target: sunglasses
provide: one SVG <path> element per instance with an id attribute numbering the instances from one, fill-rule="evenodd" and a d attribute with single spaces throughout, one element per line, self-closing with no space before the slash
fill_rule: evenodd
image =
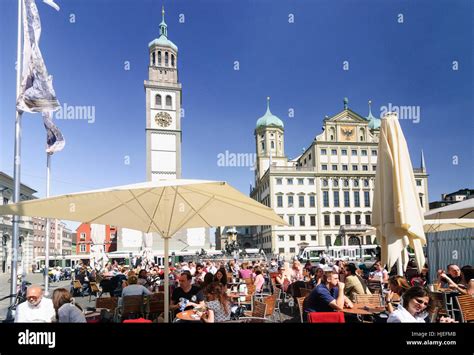
<path id="1" fill-rule="evenodd" d="M 31 300 L 35 301 L 39 299 L 38 298 L 37 296 L 31 296 L 27 297 L 27 300 Z"/>
<path id="2" fill-rule="evenodd" d="M 424 302 L 424 300 L 415 298 L 413 299 L 420 305 L 424 305 L 426 308 L 429 304 L 428 302 Z"/>

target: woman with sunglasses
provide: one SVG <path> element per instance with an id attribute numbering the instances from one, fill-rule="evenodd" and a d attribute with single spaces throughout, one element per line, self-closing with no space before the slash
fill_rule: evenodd
<path id="1" fill-rule="evenodd" d="M 432 302 L 427 291 L 421 287 L 415 286 L 407 290 L 403 295 L 403 302 L 390 314 L 387 323 L 424 323 L 432 304 Z"/>

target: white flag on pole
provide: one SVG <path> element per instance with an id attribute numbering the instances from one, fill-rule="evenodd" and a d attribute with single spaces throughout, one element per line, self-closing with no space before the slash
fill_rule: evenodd
<path id="1" fill-rule="evenodd" d="M 46 153 L 53 154 L 62 150 L 65 145 L 65 141 L 62 134 L 55 124 L 53 123 L 52 118 L 52 112 L 43 112 L 43 121 L 47 134 L 47 142 Z"/>
<path id="2" fill-rule="evenodd" d="M 24 0 L 23 23 L 24 27 L 23 36 L 24 43 L 23 54 L 23 66 L 19 97 L 17 99 L 17 110 L 23 112 L 39 112 L 54 111 L 59 108 L 59 103 L 56 97 L 52 84 L 52 77 L 48 75 L 39 46 L 39 41 L 41 33 L 41 24 L 37 7 L 34 0 Z"/>
<path id="3" fill-rule="evenodd" d="M 28 112 L 32 113 L 41 112 L 43 115 L 43 120 L 47 133 L 47 145 L 46 152 L 53 153 L 62 150 L 65 144 L 64 138 L 59 130 L 53 123 L 51 113 L 60 107 L 52 83 L 52 77 L 48 73 L 39 46 L 39 42 L 41 34 L 41 24 L 39 15 L 35 0 L 23 0 L 24 4 L 23 19 L 24 30 L 23 33 L 23 66 L 19 97 L 17 99 L 17 110 L 20 112 Z"/>

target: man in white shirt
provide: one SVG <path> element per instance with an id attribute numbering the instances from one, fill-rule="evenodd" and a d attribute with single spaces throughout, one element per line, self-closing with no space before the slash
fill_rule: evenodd
<path id="1" fill-rule="evenodd" d="M 43 297 L 43 291 L 41 287 L 37 285 L 31 285 L 27 291 L 27 301 L 18 305 L 15 314 L 15 323 L 30 323 L 43 322 L 50 323 L 54 320 L 56 316 L 52 300 L 48 298 Z"/>

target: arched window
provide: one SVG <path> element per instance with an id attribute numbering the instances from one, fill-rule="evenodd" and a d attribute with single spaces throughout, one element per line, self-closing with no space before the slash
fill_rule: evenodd
<path id="1" fill-rule="evenodd" d="M 165 52 L 165 66 L 168 66 L 169 58 L 168 52 Z"/>
<path id="2" fill-rule="evenodd" d="M 154 67 L 155 63 L 155 52 L 153 52 L 152 55 L 152 64 Z"/>
<path id="3" fill-rule="evenodd" d="M 261 143 L 261 147 L 262 151 L 265 151 L 265 143 L 263 140 Z"/>
<path id="4" fill-rule="evenodd" d="M 275 149 L 275 146 L 274 141 L 271 141 L 271 149 Z"/>
<path id="5" fill-rule="evenodd" d="M 158 65 L 161 66 L 161 51 L 158 51 Z"/>
<path id="6" fill-rule="evenodd" d="M 166 105 L 167 107 L 171 107 L 172 105 L 172 99 L 170 95 L 167 95 L 166 98 Z"/>
<path id="7" fill-rule="evenodd" d="M 364 141 L 365 139 L 365 131 L 364 129 L 360 129 L 360 141 Z"/>
<path id="8" fill-rule="evenodd" d="M 155 105 L 157 106 L 161 106 L 162 104 L 162 102 L 161 95 L 157 94 L 155 97 Z"/>
<path id="9" fill-rule="evenodd" d="M 348 245 L 361 245 L 361 242 L 359 238 L 355 236 L 350 236 L 348 241 Z"/>
<path id="10" fill-rule="evenodd" d="M 171 58 L 171 66 L 174 67 L 175 67 L 175 57 L 172 53 Z"/>

